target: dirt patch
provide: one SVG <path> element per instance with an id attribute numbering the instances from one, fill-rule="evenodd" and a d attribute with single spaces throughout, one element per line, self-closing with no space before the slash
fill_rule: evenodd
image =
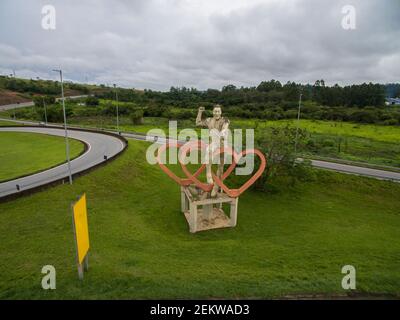
<path id="1" fill-rule="evenodd" d="M 0 89 L 0 105 L 4 105 L 18 103 L 29 102 L 30 100 L 19 95 L 19 93 L 4 89 Z"/>

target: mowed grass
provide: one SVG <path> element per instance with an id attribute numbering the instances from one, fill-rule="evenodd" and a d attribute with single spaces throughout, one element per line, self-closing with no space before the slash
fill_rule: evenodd
<path id="1" fill-rule="evenodd" d="M 356 123 L 332 121 L 312 120 L 301 119 L 299 123 L 299 127 L 305 129 L 310 133 L 321 134 L 333 137 L 339 136 L 346 137 L 356 137 L 383 142 L 396 143 L 400 143 L 400 126 L 389 126 L 370 124 L 360 124 Z M 230 127 L 244 129 L 248 128 L 257 129 L 261 129 L 271 127 L 280 127 L 288 125 L 293 127 L 297 127 L 297 120 L 269 120 L 247 119 L 230 118 L 231 123 Z M 154 128 L 159 128 L 163 130 L 168 134 L 168 118 L 144 117 L 144 124 L 135 125 L 131 124 L 129 118 L 122 116 L 120 119 L 120 129 L 122 130 L 139 132 L 144 133 Z M 116 129 L 116 122 L 114 118 L 110 117 L 71 117 L 70 122 L 79 125 L 87 125 L 99 128 L 104 127 L 112 129 Z M 178 126 L 180 129 L 187 128 L 195 128 L 195 119 L 191 120 L 178 120 Z"/>
<path id="2" fill-rule="evenodd" d="M 369 124 L 362 124 L 347 122 L 312 120 L 301 119 L 299 123 L 299 127 L 307 130 L 308 132 L 322 134 L 336 136 L 351 136 L 369 139 L 384 142 L 400 143 L 400 126 L 389 126 Z M 268 120 L 264 121 L 260 120 L 255 120 L 233 119 L 232 123 L 238 127 L 260 128 L 267 127 L 279 127 L 288 125 L 293 127 L 297 127 L 297 120 L 273 120 L 275 121 Z"/>
<path id="3" fill-rule="evenodd" d="M 41 134 L 17 132 L 0 132 L 0 182 L 41 171 L 60 164 L 66 161 L 65 144 L 65 138 Z M 70 152 L 71 158 L 75 158 L 84 151 L 84 144 L 78 140 L 70 139 Z"/>
<path id="4" fill-rule="evenodd" d="M 400 295 L 400 236 L 400 184 L 317 170 L 313 182 L 304 182 L 275 194 L 248 191 L 239 198 L 238 227 L 190 234 L 185 220 L 180 211 L 180 188 L 155 165 L 148 164 L 145 159 L 146 142 L 129 141 L 129 147 L 122 155 L 111 163 L 75 180 L 72 186 L 65 184 L 28 196 L 0 204 L 0 299 L 44 299 L 153 298 L 265 298 L 314 293 L 327 295 L 348 293 L 341 286 L 343 265 L 353 265 L 357 271 L 357 292 L 361 294 L 376 293 Z M 78 280 L 75 258 L 75 247 L 71 219 L 70 204 L 83 192 L 87 193 L 90 239 L 89 270 L 82 281 Z M 53 265 L 57 272 L 57 290 L 43 290 L 41 286 L 43 265 Z"/>
<path id="5" fill-rule="evenodd" d="M 0 127 L 5 126 L 14 126 L 18 125 L 17 123 L 10 121 L 0 120 Z"/>

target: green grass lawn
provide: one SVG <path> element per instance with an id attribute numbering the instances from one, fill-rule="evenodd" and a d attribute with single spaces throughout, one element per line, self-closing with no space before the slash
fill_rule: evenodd
<path id="1" fill-rule="evenodd" d="M 300 128 L 303 128 L 312 133 L 324 134 L 328 135 L 329 134 L 335 136 L 351 136 L 386 142 L 400 143 L 400 126 L 388 126 L 369 124 L 362 124 L 346 122 L 314 120 L 304 120 L 300 120 Z M 233 125 L 237 125 L 239 127 L 257 127 L 261 128 L 270 126 L 271 127 L 283 126 L 288 125 L 293 126 L 297 126 L 297 120 L 277 120 L 273 121 L 269 120 L 265 121 L 259 120 L 253 120 L 233 119 L 232 121 Z"/>
<path id="2" fill-rule="evenodd" d="M 10 121 L 0 120 L 0 127 L 3 126 L 14 126 L 18 125 L 17 123 Z"/>
<path id="3" fill-rule="evenodd" d="M 143 298 L 261 298 L 311 293 L 332 294 L 347 294 L 341 287 L 341 267 L 350 263 L 357 269 L 357 292 L 361 294 L 374 293 L 400 295 L 399 253 L 400 249 L 400 184 L 323 171 L 315 171 L 315 179 L 273 194 L 248 191 L 240 197 L 237 227 L 190 234 L 185 220 L 180 211 L 179 188 L 156 166 L 149 165 L 145 160 L 146 142 L 130 141 L 125 153 L 111 163 L 75 180 L 72 186 L 65 184 L 28 196 L 0 204 L 0 299 L 30 298 L 47 299 Z M 70 205 L 83 192 L 87 193 L 91 249 L 89 262 L 90 268 L 83 281 L 79 281 L 75 261 L 75 247 L 72 228 Z M 57 290 L 41 290 L 42 266 L 52 264 L 57 270 Z"/>
<path id="4" fill-rule="evenodd" d="M 0 168 L 0 182 L 41 171 L 60 164 L 66 161 L 65 146 L 65 140 L 61 137 L 33 133 L 13 132 L 0 132 Z M 70 148 L 71 158 L 75 158 L 84 151 L 84 144 L 78 140 L 70 139 Z"/>

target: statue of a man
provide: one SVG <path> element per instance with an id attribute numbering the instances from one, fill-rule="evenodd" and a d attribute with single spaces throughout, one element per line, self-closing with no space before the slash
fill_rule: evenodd
<path id="1" fill-rule="evenodd" d="M 227 137 L 229 125 L 229 119 L 222 117 L 222 110 L 220 105 L 216 104 L 213 109 L 213 117 L 211 118 L 202 119 L 202 114 L 205 110 L 203 106 L 199 108 L 196 120 L 196 126 L 200 126 L 208 128 L 210 131 L 211 142 L 208 146 L 206 152 L 206 171 L 207 183 L 211 184 L 215 181 L 213 181 L 211 168 L 212 164 L 212 154 L 221 147 L 224 146 L 224 142 Z M 218 166 L 217 172 L 217 176 L 220 177 L 222 176 L 224 167 L 224 161 L 222 153 L 220 159 Z M 215 184 L 211 192 L 211 197 L 215 197 L 218 192 L 218 186 Z"/>

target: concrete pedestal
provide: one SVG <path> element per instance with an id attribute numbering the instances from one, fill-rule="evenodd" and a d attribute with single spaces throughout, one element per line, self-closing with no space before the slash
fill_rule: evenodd
<path id="1" fill-rule="evenodd" d="M 205 230 L 228 227 L 234 227 L 237 223 L 237 216 L 238 198 L 232 198 L 224 193 L 218 193 L 217 198 L 197 199 L 193 196 L 188 187 L 181 187 L 181 210 L 185 217 L 189 225 L 190 231 L 192 233 Z M 226 215 L 222 208 L 223 203 L 228 203 L 230 208 L 230 212 L 229 216 Z"/>

